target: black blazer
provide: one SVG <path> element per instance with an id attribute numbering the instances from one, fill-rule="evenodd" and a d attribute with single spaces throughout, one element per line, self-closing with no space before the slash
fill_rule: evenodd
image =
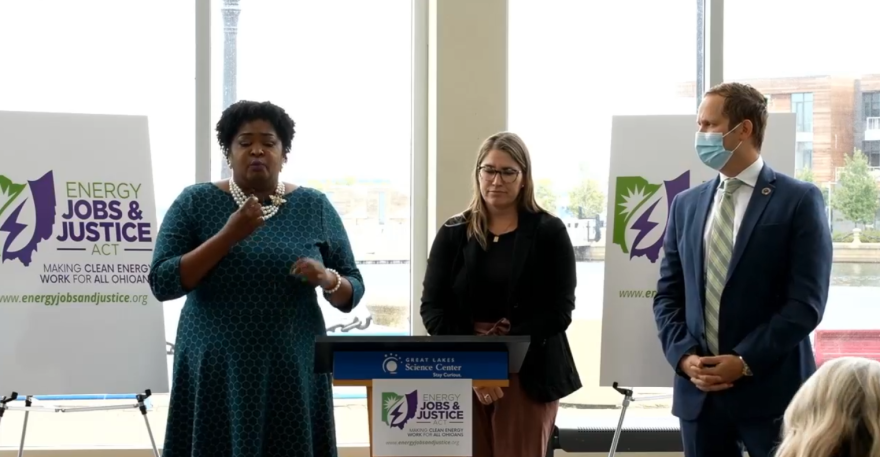
<path id="1" fill-rule="evenodd" d="M 532 337 L 530 347 L 520 371 L 519 378 L 524 391 L 535 400 L 543 402 L 555 401 L 572 393 L 582 386 L 571 353 L 565 331 L 571 323 L 575 302 L 576 273 L 574 251 L 564 223 L 558 218 L 546 213 L 530 213 L 521 211 L 515 238 L 512 274 L 507 302 L 512 335 L 528 335 Z M 467 238 L 467 214 L 450 218 L 439 231 L 433 243 L 429 257 L 424 281 L 420 312 L 425 326 L 430 335 L 470 335 L 474 334 L 473 301 L 476 262 L 482 248 L 476 240 Z"/>

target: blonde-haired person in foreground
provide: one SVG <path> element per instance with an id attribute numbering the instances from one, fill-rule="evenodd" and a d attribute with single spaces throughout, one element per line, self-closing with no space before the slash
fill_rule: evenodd
<path id="1" fill-rule="evenodd" d="M 480 148 L 471 176 L 474 192 L 471 204 L 463 213 L 448 220 L 438 232 L 429 255 L 421 304 L 421 316 L 430 335 L 529 335 L 532 341 L 518 375 L 510 375 L 510 386 L 474 388 L 474 457 L 536 457 L 545 455 L 561 398 L 579 389 L 581 385 L 565 332 L 572 320 L 577 279 L 575 255 L 565 224 L 541 208 L 536 201 L 529 153 L 522 139 L 513 133 L 501 132 L 486 139 Z"/>
<path id="2" fill-rule="evenodd" d="M 783 428 L 783 440 L 774 457 L 880 457 L 880 361 L 855 357 L 843 357 L 824 363 L 817 371 L 800 389 L 785 412 Z"/>

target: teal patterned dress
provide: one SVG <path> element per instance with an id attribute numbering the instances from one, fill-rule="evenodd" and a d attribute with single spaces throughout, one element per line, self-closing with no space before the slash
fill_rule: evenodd
<path id="1" fill-rule="evenodd" d="M 315 288 L 288 274 L 293 263 L 302 256 L 315 259 L 347 278 L 353 286 L 352 308 L 358 304 L 365 289 L 340 217 L 322 192 L 301 186 L 285 196 L 287 202 L 260 228 L 239 244 L 190 292 L 181 287 L 180 258 L 220 231 L 237 207 L 231 195 L 208 182 L 187 187 L 168 210 L 158 235 L 150 275 L 152 291 L 161 302 L 187 296 L 180 318 L 176 340 L 172 388 L 163 457 L 333 457 L 337 456 L 330 375 L 313 373 L 315 336 L 327 334 Z"/>

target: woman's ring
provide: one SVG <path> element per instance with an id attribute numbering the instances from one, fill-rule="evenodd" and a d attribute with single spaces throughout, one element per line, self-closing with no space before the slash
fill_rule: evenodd
<path id="1" fill-rule="evenodd" d="M 490 395 L 486 394 L 484 394 L 483 398 L 485 399 L 483 400 L 488 400 L 490 399 Z"/>

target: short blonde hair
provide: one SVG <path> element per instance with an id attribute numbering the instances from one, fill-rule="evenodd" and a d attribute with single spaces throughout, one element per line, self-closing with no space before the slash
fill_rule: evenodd
<path id="1" fill-rule="evenodd" d="M 860 357 L 842 357 L 824 363 L 817 371 L 800 389 L 788 407 L 784 416 L 783 439 L 774 457 L 880 457 L 880 362 Z"/>

